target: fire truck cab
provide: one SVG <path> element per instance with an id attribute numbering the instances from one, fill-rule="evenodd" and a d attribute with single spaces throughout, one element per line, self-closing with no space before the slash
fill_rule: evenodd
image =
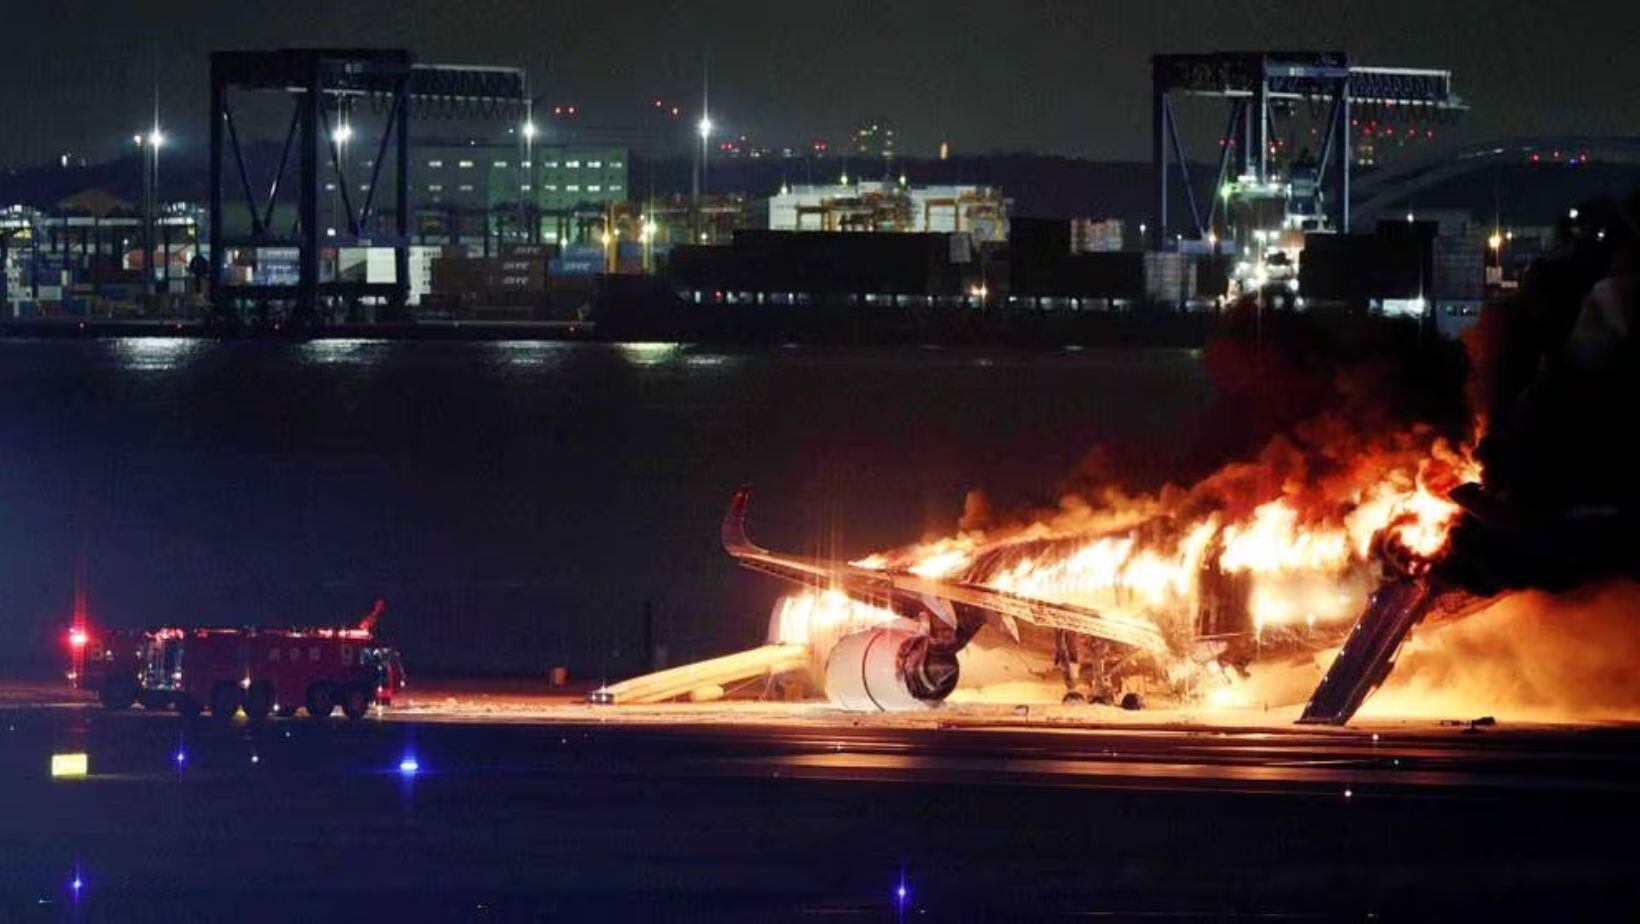
<path id="1" fill-rule="evenodd" d="M 379 608 L 356 628 L 161 628 L 139 633 L 110 632 L 97 640 L 71 634 L 71 644 L 84 651 L 82 667 L 71 674 L 81 688 L 96 690 L 104 707 L 123 710 L 135 703 L 151 709 L 174 708 L 183 716 L 195 716 L 208 708 L 214 717 L 226 720 L 242 709 L 253 722 L 271 714 L 292 715 L 301 707 L 312 718 L 326 718 L 339 708 L 351 719 L 364 718 L 371 703 L 388 704 L 406 679 L 397 651 L 375 643 L 370 630 Z"/>

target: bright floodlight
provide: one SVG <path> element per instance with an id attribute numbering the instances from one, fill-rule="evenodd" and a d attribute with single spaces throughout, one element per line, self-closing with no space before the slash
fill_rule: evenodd
<path id="1" fill-rule="evenodd" d="M 162 147 L 166 139 L 164 135 L 157 127 L 149 133 L 147 140 L 150 146 L 156 148 Z"/>
<path id="2" fill-rule="evenodd" d="M 351 138 L 352 134 L 351 125 L 344 123 L 336 128 L 333 132 L 334 140 L 340 143 L 345 143 Z"/>
<path id="3" fill-rule="evenodd" d="M 538 130 L 533 120 L 528 120 L 524 122 L 521 130 L 523 135 L 527 139 L 533 139 L 536 135 Z"/>
<path id="4" fill-rule="evenodd" d="M 697 130 L 701 138 L 705 139 L 709 138 L 714 127 L 711 119 L 707 116 L 703 116 L 698 123 Z"/>

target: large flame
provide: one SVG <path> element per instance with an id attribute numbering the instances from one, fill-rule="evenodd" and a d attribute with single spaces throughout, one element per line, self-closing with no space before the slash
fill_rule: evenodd
<path id="1" fill-rule="evenodd" d="M 826 648 L 841 635 L 890 622 L 899 618 L 895 613 L 851 598 L 836 590 L 811 590 L 785 596 L 777 602 L 771 618 L 770 643 L 805 644 Z"/>
<path id="2" fill-rule="evenodd" d="M 1255 460 L 1227 465 L 1187 490 L 1171 486 L 1153 493 L 1130 495 L 1107 485 L 1066 495 L 1057 507 L 1002 524 L 986 524 L 854 562 L 858 566 L 973 582 L 1029 597 L 1096 608 L 1110 615 L 1146 621 L 1161 631 L 1181 660 L 1197 636 L 1205 582 L 1239 582 L 1255 634 L 1335 632 L 1358 614 L 1389 562 L 1402 571 L 1426 568 L 1443 554 L 1460 509 L 1444 497 L 1453 486 L 1479 476 L 1471 453 L 1421 426 L 1369 438 L 1324 418 L 1275 441 Z M 893 614 L 852 603 L 835 592 L 807 592 L 784 599 L 776 613 L 774 635 L 786 641 L 811 641 L 893 618 Z"/>

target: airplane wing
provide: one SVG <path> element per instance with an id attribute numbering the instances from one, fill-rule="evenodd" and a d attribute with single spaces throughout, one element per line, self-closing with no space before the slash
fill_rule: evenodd
<path id="1" fill-rule="evenodd" d="M 775 553 L 754 544 L 748 536 L 745 524 L 751 489 L 747 485 L 735 492 L 721 526 L 723 548 L 746 568 L 808 586 L 837 590 L 866 603 L 915 605 L 928 609 L 945 622 L 955 622 L 954 609 L 932 601 L 975 607 L 994 614 L 1007 632 L 1014 618 L 1047 628 L 1064 629 L 1154 652 L 1164 651 L 1167 645 L 1155 627 L 1146 623 L 1110 616 L 1089 608 L 1038 600 L 963 581 L 926 577 L 906 571 L 869 569 L 845 562 Z M 1008 634 L 1018 638 L 1016 629 Z"/>

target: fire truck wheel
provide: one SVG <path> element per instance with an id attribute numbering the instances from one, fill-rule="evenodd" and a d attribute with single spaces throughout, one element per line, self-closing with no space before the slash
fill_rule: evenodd
<path id="1" fill-rule="evenodd" d="M 178 696 L 176 702 L 176 709 L 180 716 L 186 719 L 197 718 L 203 711 L 202 703 L 185 693 Z"/>
<path id="2" fill-rule="evenodd" d="M 273 709 L 273 691 L 271 685 L 266 682 L 256 682 L 251 685 L 246 692 L 244 703 L 244 707 L 247 718 L 252 721 L 260 721 L 265 719 Z"/>
<path id="3" fill-rule="evenodd" d="M 1145 707 L 1145 702 L 1142 696 L 1136 692 L 1129 692 L 1123 696 L 1120 705 L 1124 710 L 1133 711 L 1143 710 Z"/>
<path id="4" fill-rule="evenodd" d="M 1062 704 L 1080 704 L 1086 701 L 1085 697 L 1078 691 L 1073 690 L 1065 693 L 1062 699 Z"/>
<path id="5" fill-rule="evenodd" d="M 329 684 L 321 682 L 315 684 L 308 689 L 305 700 L 307 714 L 312 718 L 319 719 L 327 718 L 333 713 L 335 706 L 334 692 Z"/>
<path id="6" fill-rule="evenodd" d="M 122 710 L 130 707 L 136 700 L 138 692 L 136 684 L 130 679 L 119 677 L 111 677 L 104 680 L 98 690 L 99 700 L 104 707 L 111 710 Z"/>
<path id="7" fill-rule="evenodd" d="M 218 684 L 213 688 L 211 696 L 211 711 L 213 718 L 222 721 L 226 721 L 232 718 L 240 709 L 241 701 L 240 689 L 234 684 L 224 682 Z"/>
<path id="8" fill-rule="evenodd" d="M 351 720 L 362 720 L 368 713 L 370 698 L 366 690 L 357 686 L 353 686 L 346 689 L 343 694 L 342 707 L 345 715 Z"/>

